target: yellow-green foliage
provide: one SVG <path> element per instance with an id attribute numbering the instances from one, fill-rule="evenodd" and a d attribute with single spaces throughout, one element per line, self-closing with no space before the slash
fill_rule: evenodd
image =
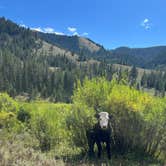
<path id="1" fill-rule="evenodd" d="M 89 119 L 91 119 L 94 114 L 94 108 L 98 111 L 106 111 L 113 115 L 112 123 L 114 140 L 115 142 L 115 147 L 118 149 L 122 149 L 122 152 L 129 151 L 137 151 L 141 152 L 148 153 L 153 156 L 158 157 L 166 158 L 166 133 L 165 129 L 166 125 L 166 99 L 157 98 L 129 87 L 121 84 L 117 84 L 114 79 L 111 83 L 103 78 L 95 78 L 91 80 L 84 80 L 82 87 L 79 83 L 77 88 L 74 93 L 73 98 L 74 105 L 79 105 L 79 108 L 75 109 L 73 116 L 76 124 L 73 125 L 73 127 L 79 125 L 84 116 L 87 116 L 89 112 L 85 110 L 92 110 L 93 114 L 89 114 Z M 83 125 L 84 127 L 84 131 L 91 125 L 87 123 L 87 126 Z M 85 137 L 79 137 L 82 139 L 78 141 L 84 143 Z M 78 131 L 73 129 L 74 136 L 78 134 Z M 86 115 L 80 116 L 85 113 Z M 86 123 L 84 120 L 83 124 Z M 81 110 L 80 108 L 85 108 Z"/>
<path id="2" fill-rule="evenodd" d="M 113 85 L 114 83 L 114 81 L 111 83 L 105 80 L 107 79 L 103 78 L 95 78 L 91 80 L 91 81 L 86 78 L 83 82 L 83 86 L 81 86 L 80 82 L 77 83 L 77 87 L 74 92 L 74 94 L 72 98 L 74 103 L 81 103 L 88 106 L 89 107 L 94 107 L 94 106 L 98 107 L 102 106 L 107 98 L 107 97 L 110 93 Z"/>
<path id="3" fill-rule="evenodd" d="M 10 97 L 5 93 L 0 93 L 0 128 L 6 127 L 4 128 L 14 127 L 14 124 L 17 123 L 16 120 L 16 113 L 18 110 L 18 106 L 17 102 L 16 102 Z"/>
<path id="4" fill-rule="evenodd" d="M 160 146 L 165 147 L 165 145 L 163 142 L 164 136 L 166 133 L 164 128 L 165 126 L 164 124 L 166 120 L 165 113 L 166 115 L 166 106 L 165 99 L 156 98 L 149 95 L 123 85 L 115 85 L 112 89 L 112 91 L 108 97 L 105 107 L 107 111 L 114 115 L 115 121 L 114 131 L 116 135 L 125 138 L 126 146 L 130 146 L 133 148 L 139 148 L 144 150 L 152 155 L 157 156 L 161 153 L 165 153 Z"/>
<path id="5" fill-rule="evenodd" d="M 66 118 L 70 113 L 71 115 L 71 105 L 69 104 L 60 104 L 62 103 L 56 104 L 47 102 L 39 101 L 37 102 L 25 103 L 22 106 L 25 110 L 30 111 L 31 117 L 30 123 L 32 132 L 40 142 L 41 150 L 46 151 L 44 150 L 56 149 L 56 146 L 62 144 L 66 145 L 71 142 L 70 132 L 67 127 L 66 124 Z"/>
<path id="6" fill-rule="evenodd" d="M 111 92 L 112 84 L 108 83 L 105 78 L 96 78 L 92 80 L 91 81 L 86 78 L 83 82 L 83 86 L 81 86 L 81 82 L 77 82 L 77 88 L 75 89 L 73 97 L 72 96 L 73 101 L 72 114 L 70 114 L 67 118 L 67 124 L 72 133 L 72 138 L 73 142 L 75 145 L 81 147 L 85 152 L 87 149 L 87 144 L 86 131 L 91 128 L 93 127 L 93 126 L 96 122 L 95 116 L 94 115 L 96 114 L 95 109 L 102 107 L 108 95 Z"/>
<path id="7" fill-rule="evenodd" d="M 95 116 L 94 118 L 95 113 L 94 109 L 87 107 L 87 106 L 80 103 L 75 103 L 72 108 L 72 113 L 67 116 L 66 121 L 68 129 L 71 131 L 71 136 L 73 144 L 79 147 L 84 151 L 85 150 L 87 150 L 87 144 L 86 131 L 91 128 L 92 128 L 96 121 Z"/>
<path id="8" fill-rule="evenodd" d="M 4 93 L 0 93 L 0 113 L 1 111 L 10 112 L 14 112 L 18 111 L 18 106 L 17 102 L 15 102 L 11 97 L 10 98 L 8 94 Z"/>
<path id="9" fill-rule="evenodd" d="M 136 152 L 147 153 L 157 158 L 166 160 L 166 98 L 157 98 L 129 87 L 121 84 L 117 84 L 115 80 L 110 82 L 103 78 L 95 78 L 91 80 L 85 79 L 82 84 L 78 82 L 72 98 L 73 102 L 72 104 L 52 103 L 41 101 L 36 101 L 28 103 L 17 103 L 6 94 L 0 94 L 0 127 L 8 127 L 16 126 L 19 130 L 19 126 L 23 126 L 25 130 L 37 140 L 39 146 L 42 151 L 53 150 L 57 156 L 57 154 L 61 156 L 66 155 L 68 156 L 80 152 L 79 150 L 86 151 L 87 147 L 86 130 L 90 129 L 97 122 L 94 116 L 97 112 L 106 111 L 113 115 L 112 121 L 113 133 L 112 132 L 115 149 L 122 150 L 126 152 L 132 151 Z M 23 123 L 16 120 L 18 108 L 22 108 L 26 112 L 30 113 L 30 119 Z M 14 123 L 7 123 L 13 121 L 14 118 Z"/>

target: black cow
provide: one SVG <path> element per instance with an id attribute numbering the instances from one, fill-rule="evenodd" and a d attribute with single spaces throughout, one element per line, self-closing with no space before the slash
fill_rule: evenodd
<path id="1" fill-rule="evenodd" d="M 86 135 L 87 135 L 89 150 L 89 155 L 92 156 L 94 155 L 94 145 L 96 142 L 98 149 L 98 155 L 99 159 L 101 157 L 101 153 L 102 149 L 101 143 L 106 143 L 106 147 L 108 158 L 111 159 L 111 152 L 110 148 L 111 138 L 111 127 L 109 122 L 110 118 L 109 114 L 106 112 L 99 112 L 101 113 L 97 114 L 98 123 L 94 126 L 94 128 L 87 131 Z"/>

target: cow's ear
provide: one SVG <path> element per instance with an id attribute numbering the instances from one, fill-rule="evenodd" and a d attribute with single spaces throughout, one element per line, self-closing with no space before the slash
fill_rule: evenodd
<path id="1" fill-rule="evenodd" d="M 114 117 L 111 115 L 109 115 L 109 119 L 112 119 Z"/>
<path id="2" fill-rule="evenodd" d="M 99 114 L 97 113 L 96 112 L 95 116 L 98 120 L 99 117 Z"/>

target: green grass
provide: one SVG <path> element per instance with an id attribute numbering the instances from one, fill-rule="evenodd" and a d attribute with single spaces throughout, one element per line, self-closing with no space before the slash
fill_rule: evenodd
<path id="1" fill-rule="evenodd" d="M 47 166 L 51 165 L 64 166 L 94 166 L 98 165 L 125 166 L 163 166 L 165 159 L 164 127 L 165 121 L 165 104 L 166 98 L 160 98 L 154 97 L 123 85 L 118 85 L 114 82 L 106 82 L 102 79 L 92 81 L 87 80 L 84 87 L 79 87 L 73 97 L 73 104 L 57 103 L 51 103 L 46 101 L 18 102 L 20 101 L 14 102 L 10 97 L 0 97 L 3 104 L 0 108 L 0 120 L 6 124 L 0 126 L 0 166 L 19 165 L 31 166 L 32 165 Z M 105 110 L 114 115 L 116 123 L 121 129 L 120 133 L 124 132 L 126 142 L 132 138 L 133 144 L 128 144 L 134 148 L 128 148 L 121 156 L 118 151 L 116 154 L 112 149 L 112 159 L 108 160 L 105 150 L 100 160 L 96 157 L 90 159 L 86 154 L 87 146 L 85 132 L 90 125 L 93 125 L 94 115 L 94 104 L 95 106 L 97 100 L 101 105 L 101 109 Z M 153 143 L 160 138 L 160 134 L 156 132 L 150 132 L 151 136 L 145 135 L 151 131 L 151 127 L 163 134 L 163 138 L 160 142 L 160 145 L 153 155 L 149 156 L 150 152 L 148 153 L 135 149 L 136 144 L 138 148 L 142 146 L 144 141 L 148 145 L 147 139 Z M 29 113 L 31 118 L 24 122 L 18 121 L 17 116 L 21 109 L 22 110 Z M 5 116 L 9 108 L 12 110 L 17 106 L 12 115 Z M 157 155 L 160 150 L 162 155 L 158 159 L 154 159 Z M 140 126 L 140 124 L 145 126 L 147 128 L 147 132 Z M 135 134 L 135 130 L 137 130 L 137 134 Z M 151 148 L 152 152 L 155 148 Z"/>
<path id="2" fill-rule="evenodd" d="M 62 103 L 56 104 L 43 101 L 37 101 L 35 102 L 29 102 L 31 103 L 21 102 L 19 103 L 24 109 L 29 111 L 32 115 L 32 119 L 35 118 L 44 117 L 47 121 L 50 127 L 50 134 L 54 139 L 59 140 L 58 145 L 57 142 L 49 152 L 41 152 L 39 146 L 39 140 L 26 128 L 21 131 L 21 133 L 15 134 L 11 133 L 7 134 L 1 130 L 0 135 L 0 165 L 6 166 L 10 165 L 15 166 L 13 165 L 22 166 L 22 165 L 29 166 L 33 165 L 40 166 L 50 166 L 54 165 L 59 166 L 115 166 L 163 166 L 160 162 L 156 161 L 151 158 L 137 157 L 133 154 L 128 154 L 120 156 L 115 156 L 114 153 L 111 160 L 107 159 L 106 153 L 105 152 L 100 160 L 96 156 L 92 159 L 89 158 L 86 153 L 82 154 L 81 149 L 72 147 L 66 139 L 69 133 L 63 128 L 66 116 L 71 113 L 72 105 L 70 104 L 64 104 Z M 36 126 L 31 122 L 35 128 Z"/>
<path id="3" fill-rule="evenodd" d="M 38 141 L 33 138 L 32 138 L 30 134 L 26 132 L 22 133 L 23 134 L 14 135 L 7 140 L 3 137 L 2 136 L 2 130 L 0 133 L 1 138 L 0 143 L 0 165 L 3 166 L 34 166 L 32 165 L 39 166 L 163 166 L 162 164 L 149 158 L 144 159 L 142 158 L 136 158 L 131 154 L 126 155 L 122 156 L 117 156 L 113 155 L 112 159 L 108 160 L 105 154 L 103 155 L 101 159 L 99 159 L 96 157 L 92 158 L 94 159 L 87 158 L 89 157 L 85 154 L 79 154 L 71 156 L 66 156 L 60 157 L 56 156 L 56 151 L 52 151 L 47 153 L 43 153 L 37 148 L 38 146 Z"/>

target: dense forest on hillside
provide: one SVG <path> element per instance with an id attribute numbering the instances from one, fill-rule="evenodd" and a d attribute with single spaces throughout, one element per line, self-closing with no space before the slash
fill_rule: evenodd
<path id="1" fill-rule="evenodd" d="M 4 18 L 1 18 L 0 31 L 0 38 L 1 42 L 0 53 L 0 78 L 1 76 L 0 85 L 0 91 L 6 91 L 13 97 L 17 95 L 25 93 L 29 94 L 31 98 L 38 96 L 38 95 L 45 98 L 51 97 L 53 101 L 69 101 L 74 86 L 74 82 L 78 79 L 82 80 L 85 76 L 92 77 L 96 75 L 101 75 L 106 69 L 109 70 L 108 67 L 104 67 L 102 64 L 98 65 L 97 63 L 78 63 L 74 62 L 64 54 L 56 55 L 50 49 L 49 53 L 44 50 L 38 54 L 38 49 L 42 48 L 42 42 L 37 35 L 37 33 L 24 28 L 19 26 Z M 83 57 L 84 56 L 80 56 L 79 61 L 85 61 Z"/>
<path id="2" fill-rule="evenodd" d="M 131 60 L 131 55 L 123 56 L 121 60 L 120 53 L 126 53 L 125 49 L 118 49 L 121 51 L 115 51 L 116 58 L 120 57 L 119 61 L 114 60 L 112 54 L 101 46 L 87 39 L 88 42 L 92 42 L 93 47 L 98 48 L 98 51 L 92 52 L 84 46 L 81 50 L 78 43 L 79 37 L 69 37 L 65 36 L 63 37 L 51 34 L 39 33 L 23 27 L 21 27 L 11 21 L 1 17 L 0 22 L 0 91 L 7 92 L 14 97 L 19 95 L 23 96 L 27 96 L 29 100 L 39 97 L 44 98 L 48 98 L 52 101 L 59 101 L 70 102 L 73 89 L 76 84 L 76 80 L 82 81 L 85 77 L 92 78 L 98 76 L 103 76 L 110 80 L 114 77 L 116 77 L 118 81 L 125 80 L 128 85 L 137 87 L 138 89 L 147 88 L 152 88 L 156 89 L 154 94 L 164 96 L 166 88 L 166 75 L 164 71 L 157 72 L 153 71 L 150 73 L 144 72 L 141 79 L 138 79 L 139 75 L 138 69 L 133 66 L 132 69 L 124 70 L 123 67 L 116 68 L 111 64 L 117 62 L 124 64 L 135 64 L 136 60 Z M 67 51 L 63 53 L 56 53 L 53 49 L 54 45 L 50 45 L 47 52 L 43 47 L 43 39 L 60 47 L 64 47 L 70 51 L 71 51 L 71 56 L 78 52 L 78 58 L 74 60 L 67 55 Z M 159 51 L 164 49 L 162 47 Z M 67 45 L 68 41 L 71 42 Z M 159 60 L 163 63 L 162 59 Z M 156 63 L 160 62 L 155 60 Z M 72 45 L 78 48 L 72 47 Z"/>

